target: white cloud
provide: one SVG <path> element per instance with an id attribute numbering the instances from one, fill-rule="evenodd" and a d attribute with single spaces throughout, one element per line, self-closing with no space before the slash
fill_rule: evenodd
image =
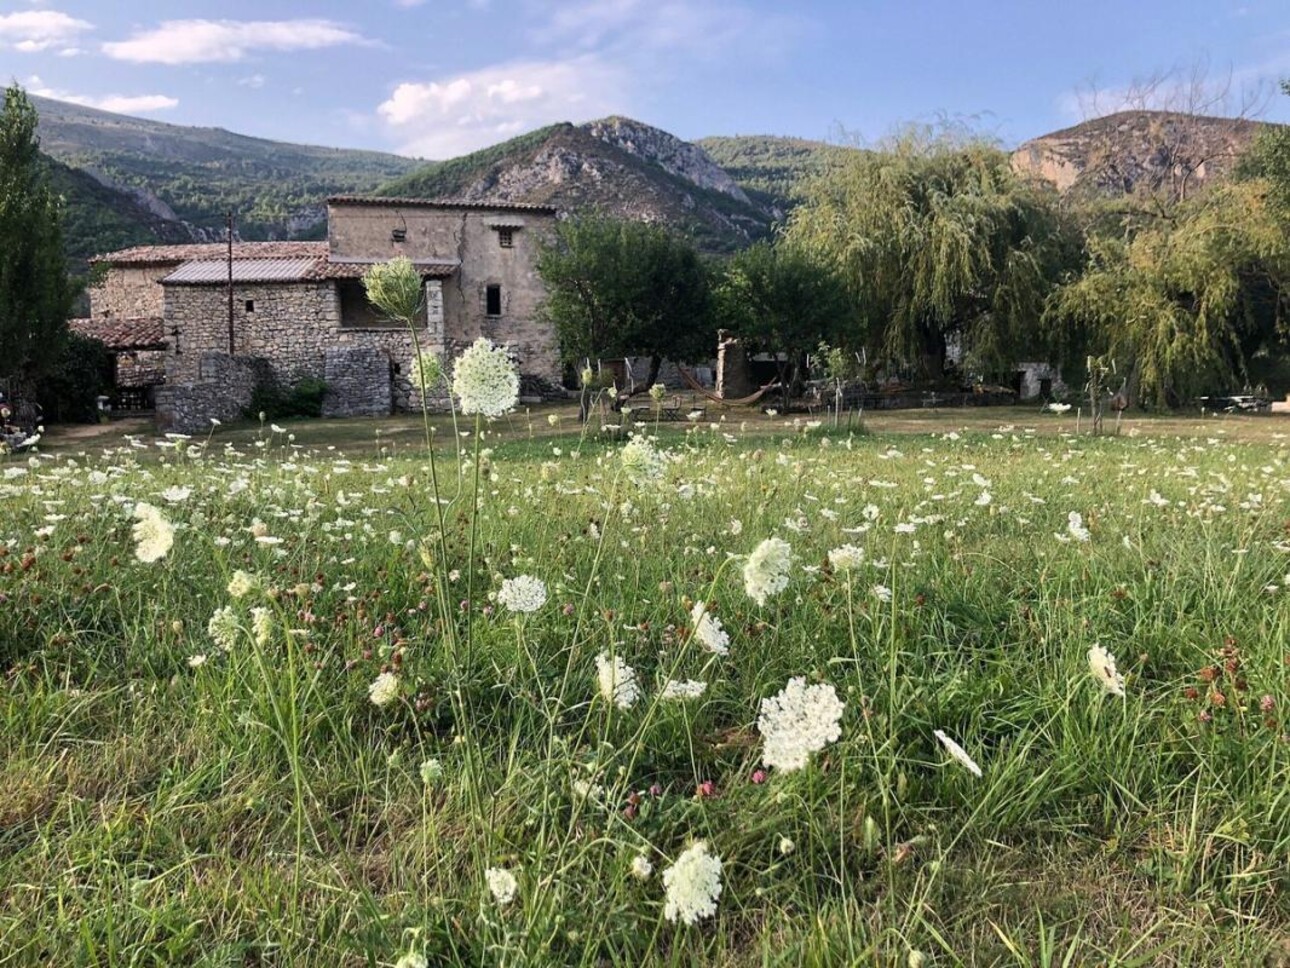
<path id="1" fill-rule="evenodd" d="M 105 43 L 102 51 L 114 59 L 138 63 L 155 63 L 171 65 L 240 61 L 256 50 L 283 51 L 312 50 L 350 44 L 366 44 L 371 43 L 359 34 L 336 22 L 316 18 L 285 21 L 180 20 L 163 22 L 157 28 L 137 33 L 128 40 Z"/>
<path id="2" fill-rule="evenodd" d="M 236 83 L 240 86 L 256 89 L 264 87 L 266 80 L 265 74 L 255 73 L 239 79 Z"/>
<path id="3" fill-rule="evenodd" d="M 40 10 L 0 14 L 0 46 L 10 46 L 22 52 L 38 52 L 57 45 L 64 45 L 74 41 L 80 34 L 94 29 L 93 24 L 58 11 Z"/>
<path id="4" fill-rule="evenodd" d="M 95 97 L 80 95 L 46 86 L 39 76 L 33 76 L 28 79 L 26 86 L 30 94 L 111 112 L 127 114 L 148 113 L 175 108 L 179 103 L 178 99 L 163 95 L 140 95 L 136 96 L 112 94 Z"/>
<path id="5" fill-rule="evenodd" d="M 624 109 L 624 74 L 601 60 L 591 56 L 562 61 L 531 61 L 502 64 L 432 82 L 407 82 L 397 85 L 390 97 L 377 108 L 379 116 L 401 141 L 401 152 L 439 160 L 475 150 L 543 125 L 559 121 L 581 121 Z"/>

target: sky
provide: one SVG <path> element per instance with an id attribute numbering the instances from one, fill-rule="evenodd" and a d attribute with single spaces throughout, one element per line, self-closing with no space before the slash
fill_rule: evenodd
<path id="1" fill-rule="evenodd" d="M 17 81 L 33 93 L 178 124 L 212 126 L 278 140 L 383 150 L 429 159 L 453 157 L 550 123 L 624 114 L 691 140 L 710 135 L 769 134 L 872 145 L 905 124 L 966 123 L 1008 145 L 1127 106 L 1165 107 L 1201 103 L 1212 113 L 1244 113 L 1290 123 L 1290 98 L 1277 91 L 1277 79 L 1290 76 L 1290 4 L 1284 0 L 1088 0 L 1073 4 L 1036 0 L 801 0 L 795 3 L 764 0 L 240 0 L 0 0 L 0 81 Z"/>

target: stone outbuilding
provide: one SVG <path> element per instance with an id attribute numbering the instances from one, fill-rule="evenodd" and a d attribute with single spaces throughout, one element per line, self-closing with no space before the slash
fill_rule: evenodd
<path id="1" fill-rule="evenodd" d="M 537 245 L 554 224 L 556 211 L 546 206 L 355 197 L 330 199 L 326 242 L 266 242 L 204 245 L 136 247 L 100 257 L 100 280 L 91 290 L 91 329 L 130 319 L 151 319 L 163 338 L 164 385 L 156 390 L 158 419 L 166 428 L 194 430 L 239 414 L 255 384 L 271 379 L 284 389 L 307 377 L 328 382 L 323 411 L 330 415 L 378 414 L 421 405 L 409 378 L 414 338 L 405 326 L 383 318 L 367 301 L 361 278 L 369 266 L 400 256 L 409 258 L 421 273 L 425 296 L 416 335 L 422 349 L 439 353 L 447 362 L 480 335 L 510 348 L 519 363 L 523 394 L 538 397 L 560 394 L 560 362 L 554 331 L 536 318 L 544 290 L 536 269 Z"/>

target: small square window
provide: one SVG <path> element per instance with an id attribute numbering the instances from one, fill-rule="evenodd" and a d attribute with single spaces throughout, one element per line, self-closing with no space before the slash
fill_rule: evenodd
<path id="1" fill-rule="evenodd" d="M 407 233 L 406 228 L 399 227 L 401 228 L 394 228 L 391 233 L 391 240 L 394 242 L 401 243 L 406 241 Z"/>
<path id="2" fill-rule="evenodd" d="M 245 300 L 245 313 L 251 314 L 255 312 L 255 307 L 254 300 Z"/>
<path id="3" fill-rule="evenodd" d="M 486 286 L 486 315 L 492 317 L 501 316 L 502 312 L 501 286 L 496 284 Z"/>
<path id="4" fill-rule="evenodd" d="M 514 244 L 514 230 L 508 227 L 498 228 L 498 239 L 500 247 L 505 248 L 511 248 Z"/>

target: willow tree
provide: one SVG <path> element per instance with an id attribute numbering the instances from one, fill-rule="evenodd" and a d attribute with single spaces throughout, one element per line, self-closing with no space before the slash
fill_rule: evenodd
<path id="1" fill-rule="evenodd" d="M 1052 189 L 1014 173 L 1006 153 L 980 140 L 905 136 L 882 151 L 859 153 L 810 185 L 787 230 L 789 243 L 834 265 L 845 280 L 876 349 L 897 360 L 920 364 L 926 379 L 942 378 L 949 345 L 960 342 L 970 363 L 984 370 L 1002 367 L 1041 350 L 1039 320 L 1048 294 L 1079 252 L 1074 233 L 1068 230 Z"/>
<path id="2" fill-rule="evenodd" d="M 1204 390 L 1219 390 L 1232 381 L 1245 382 L 1253 357 L 1284 351 L 1290 305 L 1290 215 L 1279 201 L 1275 186 L 1262 178 L 1222 185 L 1178 206 L 1171 217 L 1127 235 L 1089 238 L 1089 261 L 1081 275 L 1054 293 L 1046 315 L 1049 329 L 1070 354 L 1088 353 L 1116 359 L 1130 384 L 1130 395 L 1173 406 Z"/>

